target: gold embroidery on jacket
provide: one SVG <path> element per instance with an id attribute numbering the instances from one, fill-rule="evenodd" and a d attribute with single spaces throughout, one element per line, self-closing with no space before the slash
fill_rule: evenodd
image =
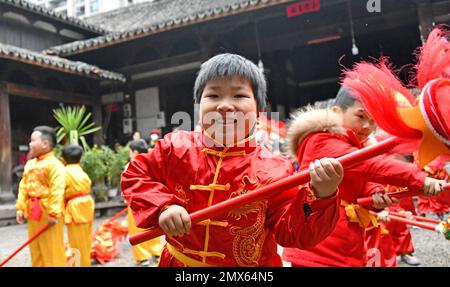
<path id="1" fill-rule="evenodd" d="M 241 220 L 242 216 L 243 217 L 246 219 L 247 219 L 247 215 L 251 213 L 255 213 L 259 212 L 259 209 L 258 202 L 254 202 L 237 208 L 233 210 L 229 211 L 228 216 L 231 217 L 236 220 Z"/>
<path id="2" fill-rule="evenodd" d="M 257 175 L 259 174 L 257 173 L 263 173 L 267 174 L 269 172 L 267 171 L 262 169 L 258 169 L 255 173 L 255 179 L 252 180 L 248 175 L 244 175 L 241 180 L 241 184 L 239 188 L 235 191 L 231 193 L 229 198 L 230 198 L 244 194 L 248 192 L 257 188 L 260 188 L 270 183 L 273 179 L 271 178 L 268 179 L 264 182 L 261 181 L 261 177 Z"/>
<path id="3" fill-rule="evenodd" d="M 257 266 L 262 252 L 262 247 L 267 234 L 265 228 L 265 224 L 267 205 L 267 200 L 252 203 L 248 205 L 239 208 L 233 212 L 228 213 L 230 217 L 234 217 L 237 221 L 243 217 L 246 218 L 251 213 L 257 213 L 255 222 L 251 226 L 245 227 L 234 226 L 230 228 L 230 233 L 234 235 L 232 251 L 235 259 L 239 266 L 248 267 Z"/>
<path id="4" fill-rule="evenodd" d="M 235 226 L 230 228 L 230 234 L 234 235 L 233 244 L 233 255 L 237 263 L 241 266 L 258 266 L 258 262 L 261 255 L 262 247 L 267 234 L 267 232 L 264 227 L 267 205 L 267 201 L 260 201 L 242 206 L 233 210 L 228 213 L 228 216 L 236 220 L 247 219 L 249 214 L 253 213 L 257 213 L 256 220 L 250 227 L 241 227 Z M 246 193 L 269 184 L 274 178 L 269 178 L 263 181 L 261 176 L 257 174 L 260 173 L 268 174 L 267 170 L 260 169 L 255 172 L 254 180 L 247 175 L 242 177 L 240 187 L 230 195 L 230 198 Z"/>
<path id="5" fill-rule="evenodd" d="M 175 189 L 178 193 L 179 197 L 186 201 L 187 203 L 190 199 L 187 196 L 187 195 L 182 186 L 178 184 L 177 184 L 175 188 Z"/>
<path id="6" fill-rule="evenodd" d="M 27 194 L 32 193 L 34 193 L 34 196 L 44 196 L 48 188 L 48 180 L 46 175 L 47 171 L 45 167 L 31 167 L 33 168 L 27 170 L 24 175 L 24 190 Z"/>

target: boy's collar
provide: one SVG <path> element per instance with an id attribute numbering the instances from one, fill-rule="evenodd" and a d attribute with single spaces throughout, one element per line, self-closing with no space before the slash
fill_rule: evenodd
<path id="1" fill-rule="evenodd" d="M 349 139 L 352 144 L 359 148 L 362 148 L 363 146 L 363 144 L 361 140 L 359 139 L 354 131 L 350 129 L 346 129 L 347 134 L 347 138 Z"/>
<path id="2" fill-rule="evenodd" d="M 231 146 L 226 146 L 218 142 L 211 137 L 206 131 L 202 130 L 201 135 L 202 133 L 202 145 L 206 148 L 220 151 L 226 148 L 228 149 L 226 150 L 230 152 L 237 151 L 246 151 L 246 153 L 248 153 L 252 151 L 256 148 L 257 144 L 254 133 L 250 134 L 249 136 L 244 139 L 240 141 L 235 145 Z"/>
<path id="3" fill-rule="evenodd" d="M 54 155 L 53 149 L 52 151 L 46 153 L 41 155 L 37 156 L 37 160 L 39 161 L 52 156 Z"/>
<path id="4" fill-rule="evenodd" d="M 72 166 L 80 166 L 80 164 L 78 163 L 72 163 L 64 165 L 67 167 Z"/>

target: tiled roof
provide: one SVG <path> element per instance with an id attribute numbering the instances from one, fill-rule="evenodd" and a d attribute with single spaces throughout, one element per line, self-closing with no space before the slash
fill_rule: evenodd
<path id="1" fill-rule="evenodd" d="M 66 56 L 98 48 L 147 36 L 180 27 L 211 20 L 283 3 L 290 2 L 292 0 L 183 0 L 160 0 L 154 2 L 144 3 L 130 6 L 120 9 L 98 15 L 87 19 L 90 23 L 115 31 L 112 33 L 87 40 L 77 41 L 58 46 L 52 47 L 44 51 L 44 53 L 54 55 Z"/>
<path id="2" fill-rule="evenodd" d="M 39 14 L 70 25 L 92 32 L 99 34 L 106 34 L 110 31 L 94 25 L 73 17 L 70 17 L 62 13 L 55 12 L 54 10 L 48 9 L 42 6 L 34 4 L 24 0 L 0 0 L 0 3 L 6 4 L 20 9 L 26 10 L 30 12 Z"/>
<path id="3" fill-rule="evenodd" d="M 83 76 L 95 78 L 125 82 L 126 78 L 121 74 L 101 69 L 99 67 L 76 61 L 72 61 L 55 56 L 51 56 L 25 49 L 0 43 L 0 58 L 11 60 L 60 71 L 66 73 L 77 74 Z"/>
<path id="4" fill-rule="evenodd" d="M 146 26 L 167 22 L 172 19 L 182 19 L 189 16 L 192 19 L 185 19 L 185 22 L 193 19 L 195 14 L 198 18 L 208 16 L 212 14 L 224 14 L 239 9 L 242 3 L 242 8 L 248 7 L 251 1 L 254 6 L 260 2 L 270 2 L 268 1 L 254 1 L 232 0 L 161 0 L 127 6 L 122 8 L 102 13 L 86 18 L 85 21 L 97 26 L 113 32 L 124 32 Z M 211 10 L 208 15 L 201 15 L 206 14 L 207 10 Z"/>

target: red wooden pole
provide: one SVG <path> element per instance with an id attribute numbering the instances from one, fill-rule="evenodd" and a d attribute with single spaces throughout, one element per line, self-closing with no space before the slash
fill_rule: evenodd
<path id="1" fill-rule="evenodd" d="M 397 192 L 385 193 L 391 198 L 397 198 L 397 199 L 415 196 L 415 195 L 419 195 L 421 193 L 418 191 L 414 191 L 408 190 L 406 191 L 401 192 Z M 371 205 L 372 203 L 372 197 L 362 197 L 364 198 L 359 198 L 357 199 L 357 203 L 360 205 Z"/>
<path id="2" fill-rule="evenodd" d="M 310 179 L 308 170 L 305 170 L 298 173 L 275 182 L 249 193 L 244 194 L 222 202 L 201 210 L 199 210 L 190 214 L 192 224 L 200 222 L 204 220 L 209 219 L 234 209 L 240 206 L 254 202 L 270 196 L 276 193 L 282 192 L 299 185 L 307 183 Z M 344 169 L 357 164 L 363 161 L 379 155 L 385 153 L 397 144 L 398 138 L 396 137 L 392 137 L 375 144 L 364 148 L 338 158 Z M 156 226 L 129 237 L 129 241 L 133 246 L 164 234 L 161 228 Z"/>
<path id="3" fill-rule="evenodd" d="M 22 245 L 7 258 L 0 263 L 0 267 L 1 267 L 7 263 L 9 261 L 19 252 L 25 247 L 38 237 L 50 227 L 47 222 L 47 224 L 44 226 L 30 238 Z"/>
<path id="4" fill-rule="evenodd" d="M 412 225 L 426 229 L 434 231 L 437 231 L 436 226 L 420 222 L 418 222 L 414 220 L 401 217 L 389 214 L 389 218 L 392 220 L 410 225 Z M 370 211 L 370 213 L 376 216 L 377 214 L 376 212 Z"/>
<path id="5" fill-rule="evenodd" d="M 439 224 L 441 221 L 437 219 L 429 218 L 413 215 L 412 214 L 411 218 L 417 221 L 420 221 L 427 222 L 435 224 Z M 395 212 L 389 211 L 389 214 L 396 216 L 407 218 L 409 217 L 404 213 Z"/>
<path id="6" fill-rule="evenodd" d="M 420 191 L 414 191 L 409 190 L 401 192 L 397 192 L 385 193 L 391 198 L 395 198 L 399 199 L 404 198 L 415 196 L 421 194 Z M 372 203 L 372 197 L 365 197 L 357 199 L 357 203 L 360 205 L 371 205 Z M 445 187 L 444 191 L 442 192 L 450 192 L 450 187 Z"/>
<path id="7" fill-rule="evenodd" d="M 128 207 L 125 208 L 116 214 L 107 221 L 110 222 L 118 218 L 123 215 L 123 214 L 127 212 Z"/>

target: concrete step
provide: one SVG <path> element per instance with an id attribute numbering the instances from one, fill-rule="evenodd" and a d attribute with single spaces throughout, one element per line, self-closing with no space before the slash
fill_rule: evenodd
<path id="1" fill-rule="evenodd" d="M 16 197 L 10 192 L 0 192 L 0 205 L 7 204 L 14 204 L 16 201 Z"/>

